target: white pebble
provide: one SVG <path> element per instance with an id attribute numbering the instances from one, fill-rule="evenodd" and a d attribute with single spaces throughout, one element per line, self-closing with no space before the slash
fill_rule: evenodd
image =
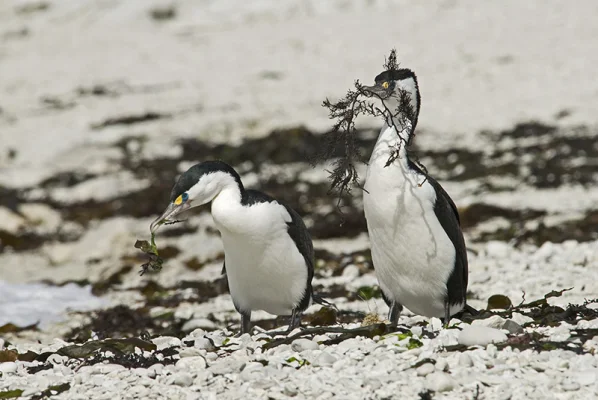
<path id="1" fill-rule="evenodd" d="M 580 389 L 580 384 L 576 382 L 566 382 L 562 384 L 562 389 L 565 391 L 576 391 Z"/>
<path id="2" fill-rule="evenodd" d="M 473 346 L 478 345 L 485 346 L 491 343 L 500 343 L 507 340 L 506 334 L 497 329 L 479 326 L 465 326 L 458 336 L 458 342 L 463 345 L 468 346 Z"/>
<path id="3" fill-rule="evenodd" d="M 188 338 L 195 338 L 204 337 L 204 336 L 206 332 L 205 330 L 198 328 L 189 333 Z"/>
<path id="4" fill-rule="evenodd" d="M 17 371 L 17 364 L 14 362 L 2 362 L 4 363 L 0 363 L 0 373 L 6 374 L 10 374 L 18 372 Z"/>
<path id="5" fill-rule="evenodd" d="M 162 364 L 157 363 L 152 365 L 147 369 L 148 371 L 147 377 L 153 378 L 161 374 L 163 369 L 164 369 L 164 365 Z"/>
<path id="6" fill-rule="evenodd" d="M 442 328 L 443 324 L 441 320 L 438 318 L 434 317 L 430 319 L 430 329 L 433 331 L 438 331 Z"/>
<path id="7" fill-rule="evenodd" d="M 583 386 L 588 386 L 592 385 L 596 382 L 597 378 L 598 371 L 595 369 L 590 369 L 592 370 L 581 371 L 575 374 L 575 378 L 578 383 Z"/>
<path id="8" fill-rule="evenodd" d="M 213 342 L 209 339 L 204 337 L 199 337 L 201 338 L 196 338 L 194 342 L 194 347 L 201 349 L 206 349 L 204 350 L 210 351 L 214 350 L 216 348 Z"/>
<path id="9" fill-rule="evenodd" d="M 194 347 L 189 347 L 191 348 L 186 348 L 182 349 L 179 353 L 179 356 L 182 358 L 190 357 L 194 357 L 202 355 L 202 350 L 199 349 Z"/>
<path id="10" fill-rule="evenodd" d="M 416 368 L 416 372 L 418 376 L 426 376 L 430 374 L 435 371 L 435 366 L 431 363 L 426 363 Z"/>
<path id="11" fill-rule="evenodd" d="M 301 352 L 307 350 L 317 350 L 319 347 L 319 345 L 311 340 L 303 338 L 299 338 L 299 339 L 294 340 L 291 345 L 292 350 L 297 352 Z"/>
<path id="12" fill-rule="evenodd" d="M 504 324 L 506 320 L 498 315 L 494 315 L 489 318 L 484 319 L 474 320 L 471 325 L 474 326 L 483 326 L 497 329 L 501 329 Z"/>
<path id="13" fill-rule="evenodd" d="M 62 364 L 68 360 L 68 357 L 59 355 L 60 354 L 53 353 L 55 354 L 51 354 L 47 359 L 47 362 L 54 364 Z"/>
<path id="14" fill-rule="evenodd" d="M 205 330 L 212 331 L 218 328 L 214 322 L 204 318 L 199 318 L 197 319 L 192 319 L 188 321 L 183 325 L 182 330 L 186 332 L 195 330 L 199 328 Z"/>
<path id="15" fill-rule="evenodd" d="M 457 383 L 452 376 L 446 373 L 442 372 L 434 372 L 426 376 L 426 386 L 427 388 L 436 392 L 443 392 L 452 390 L 456 387 Z"/>
<path id="16" fill-rule="evenodd" d="M 442 371 L 444 372 L 448 371 L 448 363 L 445 359 L 441 358 L 439 358 L 436 363 L 435 365 L 435 369 L 438 371 Z"/>
<path id="17" fill-rule="evenodd" d="M 173 347 L 173 346 L 180 347 L 181 345 L 181 340 L 175 337 L 165 336 L 161 337 L 157 337 L 151 340 L 157 346 L 157 350 L 162 350 L 166 348 Z"/>
<path id="18" fill-rule="evenodd" d="M 314 359 L 312 363 L 315 366 L 323 366 L 330 365 L 337 361 L 337 358 L 331 354 L 325 351 L 324 351 Z"/>
<path id="19" fill-rule="evenodd" d="M 512 315 L 511 320 L 512 320 L 516 323 L 522 326 L 526 324 L 526 323 L 533 322 L 533 320 L 532 318 L 519 313 L 514 312 Z"/>
<path id="20" fill-rule="evenodd" d="M 342 276 L 349 279 L 354 279 L 358 277 L 359 277 L 360 271 L 359 273 L 359 268 L 355 265 L 354 264 L 350 264 L 345 267 L 342 273 Z"/>
<path id="21" fill-rule="evenodd" d="M 469 367 L 473 366 L 473 362 L 471 358 L 468 353 L 467 353 L 464 352 L 459 355 L 459 359 L 458 361 L 459 365 L 465 367 Z"/>
<path id="22" fill-rule="evenodd" d="M 417 337 L 421 337 L 423 332 L 423 328 L 420 326 L 414 326 L 410 328 L 410 330 L 413 336 Z"/>
<path id="23" fill-rule="evenodd" d="M 507 243 L 500 241 L 489 241 L 486 245 L 486 251 L 489 256 L 499 258 L 504 258 L 508 256 L 513 250 Z"/>
<path id="24" fill-rule="evenodd" d="M 173 383 L 178 386 L 185 387 L 191 386 L 193 383 L 193 377 L 188 373 L 184 372 L 181 372 L 174 374 L 173 377 L 174 378 Z"/>
<path id="25" fill-rule="evenodd" d="M 195 356 L 193 357 L 189 357 L 181 358 L 178 362 L 177 360 L 176 366 L 177 370 L 182 369 L 190 371 L 191 370 L 195 371 L 196 370 L 201 370 L 206 368 L 207 363 L 204 357 L 200 356 Z"/>

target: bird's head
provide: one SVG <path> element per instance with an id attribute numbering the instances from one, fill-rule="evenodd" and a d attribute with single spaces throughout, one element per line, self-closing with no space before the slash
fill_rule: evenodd
<path id="1" fill-rule="evenodd" d="M 239 175 L 230 165 L 220 161 L 207 161 L 195 165 L 190 168 L 181 175 L 171 191 L 170 203 L 162 215 L 149 225 L 152 233 L 161 225 L 166 222 L 173 221 L 180 214 L 189 209 L 209 203 L 225 188 L 231 188 L 237 190 L 241 196 L 243 188 Z"/>
<path id="2" fill-rule="evenodd" d="M 407 118 L 411 123 L 411 130 L 415 129 L 420 108 L 421 99 L 416 75 L 412 70 L 405 68 L 400 69 L 386 70 L 375 77 L 375 86 L 363 86 L 362 88 L 366 95 L 379 98 L 393 118 Z"/>

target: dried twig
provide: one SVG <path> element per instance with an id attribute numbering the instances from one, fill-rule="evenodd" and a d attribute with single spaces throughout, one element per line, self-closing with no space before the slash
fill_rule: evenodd
<path id="1" fill-rule="evenodd" d="M 307 328 L 302 330 L 296 334 L 278 340 L 274 340 L 263 345 L 263 350 L 267 350 L 283 344 L 289 344 L 300 337 L 319 335 L 331 333 L 336 333 L 341 334 L 337 337 L 323 342 L 323 344 L 328 345 L 337 344 L 348 339 L 363 336 L 372 338 L 376 336 L 398 331 L 405 333 L 408 329 L 393 326 L 382 323 L 371 325 L 350 329 L 339 327 L 319 327 Z"/>

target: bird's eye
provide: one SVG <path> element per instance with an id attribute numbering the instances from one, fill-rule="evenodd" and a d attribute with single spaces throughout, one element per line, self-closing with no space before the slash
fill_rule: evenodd
<path id="1" fill-rule="evenodd" d="M 186 193 L 184 193 L 179 196 L 178 196 L 174 202 L 177 205 L 179 205 L 187 201 L 188 199 L 188 194 Z"/>
<path id="2" fill-rule="evenodd" d="M 382 83 L 382 87 L 385 89 L 388 89 L 389 85 L 389 82 L 388 81 L 384 81 L 386 82 Z"/>

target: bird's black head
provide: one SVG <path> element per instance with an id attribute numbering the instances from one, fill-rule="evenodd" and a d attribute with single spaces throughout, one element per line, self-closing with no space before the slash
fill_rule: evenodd
<path id="1" fill-rule="evenodd" d="M 206 184 L 205 177 L 214 174 L 212 177 L 220 176 L 226 179 L 226 175 L 230 175 L 236 181 L 240 188 L 242 188 L 242 184 L 238 173 L 229 165 L 221 161 L 216 160 L 214 161 L 207 161 L 196 164 L 191 167 L 181 175 L 171 191 L 170 201 L 174 203 L 181 196 L 187 192 L 189 198 L 190 193 L 193 194 L 201 189 L 200 188 Z M 200 185 L 195 190 L 191 190 L 195 185 Z"/>
<path id="2" fill-rule="evenodd" d="M 182 212 L 194 207 L 202 205 L 210 202 L 224 189 L 228 187 L 237 190 L 241 196 L 244 189 L 238 174 L 231 166 L 221 161 L 206 161 L 195 165 L 190 168 L 181 175 L 171 191 L 170 204 L 161 216 L 153 222 L 150 228 L 153 231 L 165 221 L 172 219 Z"/>
<path id="3" fill-rule="evenodd" d="M 363 86 L 364 92 L 370 96 L 378 97 L 391 114 L 396 117 L 400 114 L 407 117 L 411 122 L 411 130 L 415 129 L 420 109 L 421 100 L 417 78 L 415 74 L 412 70 L 405 68 L 386 70 L 376 76 L 374 86 Z"/>

